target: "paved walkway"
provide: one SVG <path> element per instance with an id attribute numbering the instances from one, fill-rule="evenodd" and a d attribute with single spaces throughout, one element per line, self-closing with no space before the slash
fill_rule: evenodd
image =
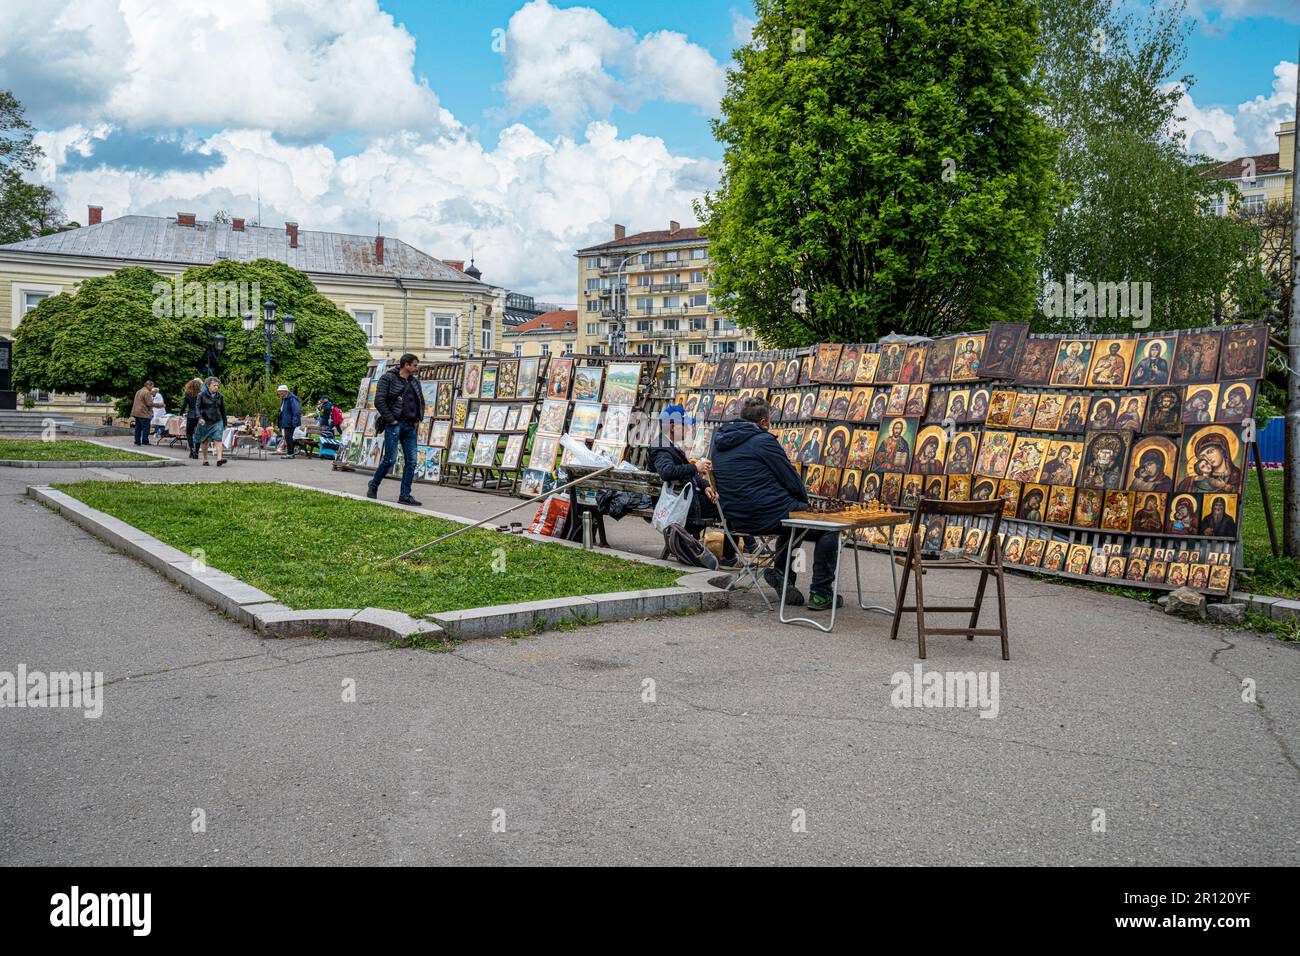
<path id="1" fill-rule="evenodd" d="M 0 470 L 0 670 L 99 670 L 108 682 L 101 720 L 68 710 L 0 709 L 0 861 L 7 864 L 160 863 L 801 863 L 1300 864 L 1300 649 L 1257 634 L 1181 623 L 1132 600 L 1014 575 L 1009 578 L 1013 661 L 1001 662 L 992 640 L 933 639 L 925 669 L 997 673 L 999 715 L 983 720 L 975 710 L 892 708 L 890 676 L 915 664 L 914 628 L 891 644 L 885 617 L 851 610 L 832 636 L 781 625 L 754 600 L 710 615 L 601 625 L 519 641 L 478 641 L 441 654 L 349 641 L 263 641 L 21 495 L 27 483 L 78 480 L 290 480 L 360 492 L 365 477 L 329 471 L 328 463 L 300 460 L 154 470 Z M 418 486 L 416 495 L 437 510 L 483 517 L 504 505 L 497 497 Z M 657 554 L 657 539 L 642 522 L 611 524 L 611 544 Z M 889 590 L 886 561 L 864 555 L 866 586 L 881 599 Z M 1242 678 L 1256 682 L 1258 704 L 1241 701 Z M 356 702 L 343 701 L 344 682 L 355 682 Z M 192 822 L 201 809 L 207 832 L 193 833 Z"/>

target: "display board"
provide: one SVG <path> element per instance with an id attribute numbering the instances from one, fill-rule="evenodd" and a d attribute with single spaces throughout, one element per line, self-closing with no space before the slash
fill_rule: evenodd
<path id="1" fill-rule="evenodd" d="M 1003 499 L 1003 550 L 1007 564 L 1055 574 L 1172 589 L 1184 585 L 1207 593 L 1226 594 L 1240 559 L 1240 518 L 1247 449 L 1254 438 L 1254 404 L 1269 345 L 1266 326 L 1231 326 L 1109 337 L 1031 335 L 1026 324 L 1004 323 L 978 333 L 870 344 L 827 343 L 799 351 L 740 353 L 696 365 L 690 387 L 677 398 L 700 422 L 692 452 L 706 456 L 717 422 L 737 416 L 746 396 L 760 394 L 772 404 L 772 429 L 813 497 L 831 503 L 877 501 L 909 511 L 923 497 L 957 500 Z M 926 547 L 976 549 L 982 544 L 985 521 L 936 517 L 924 536 Z M 879 546 L 883 532 L 868 531 L 862 540 Z"/>

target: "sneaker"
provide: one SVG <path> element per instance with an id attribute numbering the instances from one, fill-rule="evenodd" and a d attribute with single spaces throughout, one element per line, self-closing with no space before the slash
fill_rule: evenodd
<path id="1" fill-rule="evenodd" d="M 763 580 L 780 595 L 784 580 L 783 576 L 773 568 L 768 568 L 763 571 Z M 799 606 L 804 604 L 804 596 L 792 583 L 785 591 L 785 604 L 792 606 Z"/>
<path id="2" fill-rule="evenodd" d="M 372 485 L 368 485 L 366 495 L 367 498 L 371 499 L 375 499 L 377 496 L 377 489 Z"/>
<path id="3" fill-rule="evenodd" d="M 398 502 L 405 505 L 418 507 L 423 506 L 421 502 L 408 495 L 399 497 Z"/>
<path id="4" fill-rule="evenodd" d="M 810 596 L 807 606 L 809 610 L 816 611 L 822 611 L 831 609 L 832 604 L 830 595 L 823 595 L 817 592 L 810 592 Z M 835 607 L 839 608 L 843 606 L 843 597 L 839 595 L 835 595 Z"/>

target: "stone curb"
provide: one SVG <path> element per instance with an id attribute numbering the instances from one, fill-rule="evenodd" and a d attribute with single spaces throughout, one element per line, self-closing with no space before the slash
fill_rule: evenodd
<path id="1" fill-rule="evenodd" d="M 1238 591 L 1231 594 L 1231 600 L 1246 603 L 1249 610 L 1279 620 L 1300 618 L 1300 601 L 1271 596 Z"/>
<path id="2" fill-rule="evenodd" d="M 295 637 L 324 636 L 392 641 L 402 641 L 412 636 L 436 636 L 442 632 L 438 625 L 397 612 L 376 608 L 333 610 L 292 610 L 274 601 L 272 596 L 221 571 L 201 565 L 196 559 L 121 521 L 48 486 L 28 486 L 27 495 L 62 514 L 65 518 L 153 569 L 220 612 L 266 637 Z"/>
<path id="3" fill-rule="evenodd" d="M 709 582 L 718 572 L 703 571 L 683 573 L 675 587 L 588 595 L 442 612 L 421 620 L 399 612 L 379 608 L 291 610 L 266 593 L 221 571 L 196 564 L 195 558 L 110 515 L 101 512 L 49 486 L 28 486 L 27 494 L 114 547 L 143 562 L 226 615 L 264 635 L 278 637 L 306 637 L 319 635 L 392 641 L 417 635 L 435 638 L 441 634 L 466 639 L 535 632 L 560 625 L 581 624 L 728 608 L 732 593 Z M 610 555 L 676 569 L 678 565 L 612 549 L 593 549 Z M 389 502 L 381 504 L 470 524 L 464 517 L 438 514 Z M 543 543 L 559 543 L 545 536 L 525 536 Z M 329 492 L 346 497 L 370 500 L 342 492 Z M 292 485 L 306 490 L 323 491 L 306 485 Z"/>

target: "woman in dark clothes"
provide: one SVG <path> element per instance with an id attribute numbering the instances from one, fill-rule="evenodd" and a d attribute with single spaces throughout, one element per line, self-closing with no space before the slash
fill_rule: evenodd
<path id="1" fill-rule="evenodd" d="M 185 385 L 180 413 L 185 417 L 186 425 L 187 442 L 189 449 L 189 457 L 196 460 L 199 456 L 197 444 L 195 438 L 199 419 L 198 400 L 203 388 L 201 380 L 196 377 Z"/>
<path id="2" fill-rule="evenodd" d="M 222 437 L 226 415 L 223 396 L 219 393 L 220 383 L 216 377 L 210 377 L 206 383 L 206 389 L 198 398 L 199 424 L 195 437 L 196 442 L 202 449 L 203 465 L 207 467 L 209 445 L 213 446 L 217 467 L 224 465 Z"/>
<path id="3" fill-rule="evenodd" d="M 716 495 L 706 477 L 712 465 L 708 458 L 702 458 L 693 463 L 679 445 L 684 435 L 684 426 L 695 422 L 680 405 L 670 405 L 660 414 L 661 440 L 651 451 L 651 466 L 665 483 L 683 487 L 688 481 L 693 487 L 692 498 L 685 528 L 693 537 L 699 538 L 712 521 L 716 521 L 719 516 L 715 503 Z M 725 542 L 724 547 L 723 564 L 729 563 L 731 556 L 730 542 Z"/>

